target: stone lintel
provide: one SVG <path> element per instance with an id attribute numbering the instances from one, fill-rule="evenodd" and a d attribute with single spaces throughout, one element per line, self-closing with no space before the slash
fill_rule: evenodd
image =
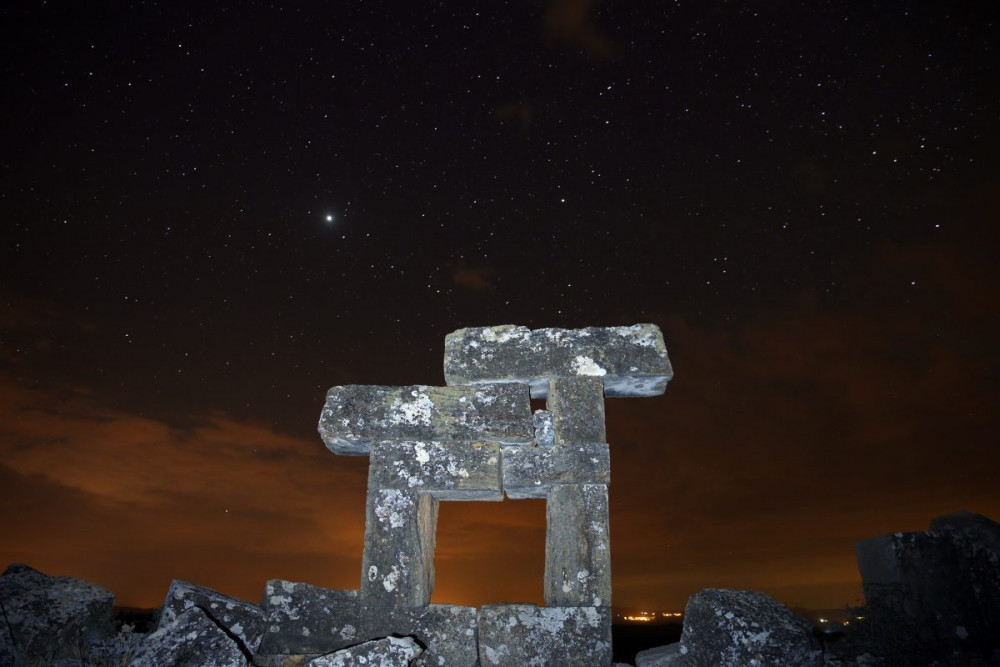
<path id="1" fill-rule="evenodd" d="M 318 428 L 324 443 L 334 454 L 365 455 L 369 453 L 371 442 L 378 440 L 493 442 L 504 444 L 528 444 L 534 440 L 529 394 L 524 384 L 508 383 L 458 387 L 349 385 L 332 387 L 328 392 Z"/>
<path id="2" fill-rule="evenodd" d="M 363 555 L 360 595 L 362 614 L 366 619 L 371 613 L 387 613 L 395 609 L 413 609 L 429 604 L 434 584 L 434 569 L 433 562 L 438 510 L 438 500 L 429 495 L 410 490 L 369 488 L 367 497 L 365 542 Z"/>
<path id="3" fill-rule="evenodd" d="M 595 667 L 610 665 L 612 660 L 611 615 L 609 607 L 540 607 L 529 604 L 495 604 L 480 607 L 478 615 L 479 649 L 479 663 L 485 667 L 523 667 L 527 665 L 583 665 Z"/>
<path id="4" fill-rule="evenodd" d="M 357 590 L 340 590 L 320 588 L 307 583 L 276 579 L 267 581 L 261 607 L 266 615 L 268 627 L 260 644 L 258 655 L 280 655 L 325 654 L 357 643 L 362 640 L 359 618 L 359 599 Z"/>
<path id="5" fill-rule="evenodd" d="M 500 444 L 449 442 L 377 441 L 371 446 L 368 489 L 402 489 L 428 493 L 440 500 L 503 500 L 500 473 Z"/>
<path id="6" fill-rule="evenodd" d="M 547 496 L 547 523 L 544 586 L 545 604 L 552 607 L 570 607 L 583 606 L 606 607 L 611 605 L 611 582 L 609 516 L 607 486 L 600 484 L 581 484 L 577 485 L 554 485 Z"/>
<path id="7" fill-rule="evenodd" d="M 446 336 L 444 366 L 447 385 L 463 385 L 498 382 L 521 382 L 530 384 L 532 398 L 544 398 L 548 393 L 548 381 L 555 378 L 588 376 L 603 378 L 606 396 L 651 396 L 663 393 L 673 374 L 660 329 L 651 323 L 620 327 L 591 327 L 579 329 L 546 329 L 530 330 L 526 327 L 510 325 L 459 329 Z"/>
<path id="8" fill-rule="evenodd" d="M 552 381 L 546 404 L 547 409 L 553 413 L 554 441 L 557 446 L 566 443 L 603 443 L 607 440 L 605 424 L 604 385 L 601 378 L 591 377 L 561 378 Z"/>
<path id="9" fill-rule="evenodd" d="M 553 447 L 506 447 L 502 449 L 503 489 L 509 499 L 546 498 L 553 486 L 561 484 L 593 484 L 608 485 L 610 481 L 610 456 L 608 443 L 589 443 L 560 445 Z"/>

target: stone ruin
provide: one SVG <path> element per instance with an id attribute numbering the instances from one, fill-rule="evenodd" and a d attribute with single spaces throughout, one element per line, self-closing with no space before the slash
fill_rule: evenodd
<path id="1" fill-rule="evenodd" d="M 660 331 L 650 324 L 629 327 L 531 330 L 510 326 L 459 330 L 446 337 L 445 387 L 340 386 L 330 389 L 318 429 L 334 453 L 370 456 L 363 566 L 359 590 L 334 590 L 278 579 L 267 582 L 261 605 L 252 604 L 185 581 L 173 580 L 151 633 L 124 626 L 115 637 L 111 617 L 114 595 L 103 587 L 68 577 L 51 577 L 17 563 L 0 575 L 0 665 L 179 667 L 304 667 L 474 665 L 495 666 L 568 665 L 592 667 L 611 664 L 611 593 L 607 488 L 610 478 L 603 397 L 662 394 L 672 374 Z M 963 511 L 933 520 L 929 532 L 888 534 L 859 542 L 856 548 L 868 605 L 846 631 L 817 633 L 806 620 L 761 592 L 706 589 L 688 599 L 680 642 L 638 652 L 635 667 L 681 667 L 760 664 L 839 667 L 849 665 L 1000 665 L 1000 523 Z M 507 498 L 546 498 L 547 522 L 544 605 L 494 604 L 479 608 L 429 603 L 434 583 L 433 557 L 438 504 L 443 500 L 496 501 Z M 547 398 L 546 408 L 531 414 L 531 398 Z"/>
<path id="2" fill-rule="evenodd" d="M 660 330 L 655 325 L 643 324 L 626 327 L 534 330 L 513 326 L 462 329 L 447 335 L 445 343 L 445 387 L 336 386 L 329 390 L 318 428 L 325 444 L 336 454 L 370 456 L 361 589 L 342 593 L 343 618 L 359 624 L 354 633 L 331 635 L 308 649 L 328 651 L 356 642 L 359 637 L 416 636 L 424 647 L 423 664 L 544 665 L 606 665 L 611 663 L 611 584 L 608 493 L 610 458 L 604 419 L 604 397 L 658 396 L 673 375 Z M 532 604 L 490 604 L 479 609 L 429 602 L 434 586 L 434 545 L 440 501 L 501 501 L 505 494 L 510 499 L 546 498 L 547 513 L 543 608 Z M 274 637 L 280 630 L 264 634 L 262 650 L 273 644 L 283 652 L 302 652 L 301 643 Z M 531 411 L 530 398 L 546 398 L 546 410 Z M 272 603 L 296 592 L 274 589 Z"/>

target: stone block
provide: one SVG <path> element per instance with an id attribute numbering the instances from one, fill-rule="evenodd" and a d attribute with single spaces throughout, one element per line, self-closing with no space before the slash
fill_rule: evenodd
<path id="1" fill-rule="evenodd" d="M 547 399 L 546 407 L 553 413 L 555 444 L 602 443 L 606 441 L 604 394 L 604 385 L 601 378 L 591 377 L 554 379 L 550 384 L 550 392 Z"/>
<path id="2" fill-rule="evenodd" d="M 266 616 L 267 628 L 257 652 L 260 656 L 312 654 L 325 654 L 357 643 L 362 639 L 359 624 L 359 599 L 357 590 L 338 590 L 321 588 L 305 583 L 275 579 L 267 582 L 261 607 Z"/>
<path id="3" fill-rule="evenodd" d="M 554 421 L 552 412 L 547 410 L 536 410 L 533 415 L 533 424 L 535 432 L 535 441 L 538 446 L 545 447 L 552 447 L 555 443 Z"/>
<path id="4" fill-rule="evenodd" d="M 511 325 L 460 329 L 446 336 L 444 366 L 447 385 L 465 385 L 498 382 L 528 382 L 533 398 L 547 397 L 549 380 L 564 377 L 598 377 L 603 380 L 606 396 L 649 396 L 662 394 L 673 375 L 660 329 L 653 324 L 639 324 L 625 327 L 530 330 L 526 327 Z"/>
<path id="5" fill-rule="evenodd" d="M 378 441 L 371 446 L 368 489 L 399 489 L 426 492 L 440 500 L 502 500 L 500 469 L 500 444 L 440 442 Z"/>
<path id="6" fill-rule="evenodd" d="M 434 584 L 433 558 L 438 508 L 438 500 L 429 495 L 408 490 L 394 489 L 369 489 L 367 497 L 365 542 L 362 563 L 362 576 L 360 594 L 362 610 L 362 622 L 367 626 L 371 616 L 391 612 L 398 609 L 411 609 L 428 605 Z"/>
<path id="7" fill-rule="evenodd" d="M 50 660 L 57 658 L 76 656 L 82 643 L 112 636 L 111 612 L 115 598 L 112 592 L 98 585 L 70 577 L 56 577 L 45 574 L 23 564 L 15 563 L 7 567 L 0 578 L 0 602 L 3 608 L 0 617 L 0 665 L 14 665 L 19 658 L 24 664 L 41 664 L 43 658 Z"/>
<path id="8" fill-rule="evenodd" d="M 544 589 L 545 604 L 551 607 L 575 607 L 580 606 L 609 607 L 611 602 L 610 540 L 607 486 L 601 484 L 553 485 L 548 495 L 546 508 L 547 520 Z"/>
<path id="9" fill-rule="evenodd" d="M 504 444 L 529 444 L 534 441 L 529 394 L 526 386 L 519 384 L 483 385 L 474 387 L 431 387 L 422 385 L 402 387 L 355 385 L 335 386 L 328 391 L 318 428 L 324 443 L 334 454 L 367 455 L 372 441 L 385 440 L 488 442 Z"/>
<path id="10" fill-rule="evenodd" d="M 394 637 L 390 636 L 366 642 L 326 655 L 314 658 L 303 664 L 308 667 L 355 667 L 362 665 L 373 667 L 406 667 L 424 651 L 411 637 Z"/>
<path id="11" fill-rule="evenodd" d="M 149 635 L 139 644 L 128 667 L 163 667 L 167 665 L 174 667 L 245 667 L 251 660 L 251 654 L 218 625 L 199 607 L 191 607 L 174 616 L 173 620 Z"/>
<path id="12" fill-rule="evenodd" d="M 485 667 L 540 667 L 579 666 L 596 667 L 609 665 L 612 660 L 610 608 L 604 607 L 540 607 L 528 604 L 497 604 L 480 607 L 478 619 L 479 633 L 479 661 Z"/>
<path id="13" fill-rule="evenodd" d="M 785 665 L 792 667 L 818 667 L 823 664 L 823 652 L 809 622 L 765 594 L 757 591 L 717 589 L 705 589 L 689 598 L 684 615 L 684 627 L 678 652 L 683 659 L 681 664 L 702 665 Z"/>
<path id="14" fill-rule="evenodd" d="M 162 628 L 171 623 L 184 611 L 196 607 L 200 608 L 214 621 L 219 625 L 226 628 L 249 652 L 256 652 L 267 627 L 265 612 L 258 606 L 239 599 L 224 595 L 211 589 L 180 580 L 173 580 L 169 588 L 161 612 L 158 628 Z"/>
<path id="15" fill-rule="evenodd" d="M 453 666 L 470 667 L 477 665 L 478 657 L 477 638 L 477 608 L 442 604 L 432 604 L 421 609 L 403 610 L 380 614 L 371 618 L 365 630 L 365 637 L 377 637 L 390 635 L 415 637 L 426 650 L 414 661 L 414 667 L 430 666 L 439 667 Z"/>
<path id="16" fill-rule="evenodd" d="M 591 484 L 608 485 L 610 481 L 610 457 L 609 446 L 605 443 L 562 445 L 551 447 L 505 447 L 502 451 L 502 475 L 504 491 L 510 499 L 545 498 L 555 484 Z"/>

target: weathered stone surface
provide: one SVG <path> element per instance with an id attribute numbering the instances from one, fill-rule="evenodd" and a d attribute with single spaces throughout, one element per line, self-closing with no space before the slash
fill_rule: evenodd
<path id="1" fill-rule="evenodd" d="M 545 447 L 552 447 L 555 443 L 554 417 L 551 411 L 547 410 L 536 410 L 533 415 L 533 424 L 535 432 L 535 441 L 538 446 Z"/>
<path id="2" fill-rule="evenodd" d="M 895 638 L 887 637 L 885 643 L 891 659 L 904 660 L 941 658 L 953 653 L 982 656 L 986 660 L 993 651 L 1000 650 L 1000 524 L 966 511 L 933 520 L 930 531 L 891 534 L 857 542 L 856 550 L 867 602 L 866 615 L 873 624 L 894 628 Z"/>
<path id="3" fill-rule="evenodd" d="M 265 614 L 267 622 L 267 629 L 262 639 L 257 654 L 262 655 L 325 654 L 358 643 L 362 638 L 360 631 L 358 591 L 327 589 L 304 583 L 275 579 L 267 582 L 261 607 Z"/>
<path id="4" fill-rule="evenodd" d="M 421 647 L 410 637 L 390 637 L 366 642 L 326 655 L 314 658 L 306 663 L 309 667 L 355 667 L 362 665 L 369 667 L 407 667 L 411 661 L 422 653 Z"/>
<path id="5" fill-rule="evenodd" d="M 678 651 L 685 660 L 695 665 L 709 664 L 730 667 L 742 667 L 748 665 L 780 665 L 790 667 L 823 665 L 822 651 L 809 622 L 762 592 L 724 589 L 706 589 L 689 598 L 684 615 L 684 627 Z"/>
<path id="6" fill-rule="evenodd" d="M 471 607 L 441 604 L 432 604 L 423 608 L 383 613 L 371 618 L 365 629 L 365 637 L 377 637 L 391 635 L 400 636 L 405 635 L 414 637 L 424 648 L 424 652 L 414 661 L 414 666 L 476 666 L 478 659 L 476 636 L 478 609 Z"/>
<path id="7" fill-rule="evenodd" d="M 684 659 L 680 651 L 681 647 L 679 641 L 671 644 L 663 646 L 648 649 L 637 652 L 635 658 L 635 667 L 681 667 L 684 663 Z"/>
<path id="8" fill-rule="evenodd" d="M 334 454 L 367 455 L 372 441 L 383 440 L 490 442 L 509 444 L 530 444 L 534 440 L 529 395 L 526 387 L 518 384 L 484 385 L 474 387 L 433 387 L 420 385 L 403 387 L 356 385 L 336 386 L 328 391 L 318 429 L 325 444 Z"/>
<path id="9" fill-rule="evenodd" d="M 610 453 L 607 443 L 564 445 L 552 447 L 521 447 L 513 446 L 503 448 L 502 461 L 503 490 L 510 499 L 545 498 L 555 484 L 597 484 L 606 485 L 610 483 Z"/>
<path id="10" fill-rule="evenodd" d="M 249 652 L 255 652 L 259 646 L 267 625 L 264 611 L 258 606 L 236 598 L 226 596 L 211 589 L 180 580 L 173 580 L 168 590 L 159 620 L 158 629 L 170 624 L 183 612 L 194 607 L 199 607 L 215 622 L 236 637 Z"/>
<path id="11" fill-rule="evenodd" d="M 503 667 L 604 666 L 611 664 L 611 617 L 609 608 L 583 607 L 540 607 L 528 604 L 498 604 L 482 606 L 479 611 L 479 661 L 485 667 Z"/>
<path id="12" fill-rule="evenodd" d="M 554 378 L 589 376 L 603 378 L 606 396 L 648 396 L 661 394 L 672 377 L 672 371 L 660 329 L 651 323 L 624 327 L 569 329 L 546 329 L 530 330 L 525 327 L 512 325 L 460 329 L 448 335 L 445 341 L 445 377 L 448 385 L 464 385 L 497 382 L 529 382 L 532 397 L 543 398 L 549 393 L 548 381 Z"/>
<path id="13" fill-rule="evenodd" d="M 191 607 L 176 615 L 173 620 L 148 636 L 136 650 L 128 667 L 246 667 L 252 657 L 199 607 Z"/>
<path id="14" fill-rule="evenodd" d="M 397 609 L 410 609 L 427 605 L 434 585 L 433 557 L 438 509 L 438 500 L 429 495 L 407 490 L 393 489 L 369 489 L 367 498 L 365 543 L 364 547 L 360 596 L 364 624 L 372 617 Z"/>
<path id="15" fill-rule="evenodd" d="M 4 611 L 0 618 L 0 665 L 13 665 L 18 658 L 25 664 L 32 664 L 37 660 L 52 660 L 63 657 L 75 657 L 81 644 L 113 635 L 110 617 L 115 595 L 101 586 L 70 577 L 52 577 L 22 564 L 11 564 L 0 577 L 0 602 Z"/>
<path id="16" fill-rule="evenodd" d="M 603 379 L 594 377 L 554 379 L 551 383 L 546 406 L 553 414 L 556 445 L 586 443 L 602 443 L 606 441 L 604 394 Z"/>
<path id="17" fill-rule="evenodd" d="M 368 489 L 391 488 L 426 492 L 441 500 L 502 500 L 500 469 L 500 444 L 447 442 L 378 441 L 371 446 Z"/>
<path id="18" fill-rule="evenodd" d="M 608 607 L 611 603 L 610 541 L 607 487 L 602 484 L 554 485 L 548 494 L 544 592 L 545 604 L 551 607 L 570 607 L 583 606 Z"/>

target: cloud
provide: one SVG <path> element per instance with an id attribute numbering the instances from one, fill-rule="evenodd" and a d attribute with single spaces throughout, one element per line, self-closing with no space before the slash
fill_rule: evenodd
<path id="1" fill-rule="evenodd" d="M 612 455 L 612 511 L 616 558 L 616 595 L 678 599 L 708 585 L 737 585 L 795 597 L 784 601 L 841 604 L 852 589 L 860 595 L 853 545 L 856 540 L 888 532 L 925 529 L 930 518 L 962 509 L 1000 517 L 1000 495 L 994 479 L 1000 456 L 993 444 L 998 427 L 1000 398 L 994 342 L 1000 333 L 1000 321 L 991 305 L 998 295 L 986 267 L 934 246 L 887 247 L 841 289 L 851 297 L 825 301 L 807 292 L 782 307 L 763 310 L 755 317 L 702 326 L 665 313 L 660 319 L 677 375 L 662 399 L 608 400 L 607 416 Z"/>
<path id="2" fill-rule="evenodd" d="M 456 268 L 453 273 L 453 282 L 457 288 L 472 292 L 481 292 L 488 291 L 493 289 L 496 276 L 496 269 L 487 266 L 475 267 L 470 267 L 463 264 Z"/>
<path id="3" fill-rule="evenodd" d="M 89 396 L 59 388 L 29 388 L 0 375 L 0 418 L 5 482 L 0 488 L 0 501 L 8 540 L 0 552 L 7 561 L 28 561 L 31 565 L 104 581 L 128 603 L 155 604 L 157 592 L 150 589 L 150 580 L 184 576 L 184 572 L 235 570 L 241 578 L 238 594 L 257 596 L 266 578 L 279 575 L 263 569 L 288 555 L 287 563 L 310 558 L 325 567 L 301 574 L 329 581 L 331 565 L 347 563 L 350 567 L 333 577 L 343 587 L 356 588 L 363 539 L 366 462 L 331 455 L 320 443 L 290 438 L 261 425 L 235 421 L 220 415 L 200 417 L 190 429 L 174 429 L 163 422 L 106 408 Z M 204 565 L 213 553 L 219 558 L 210 568 Z M 156 562 L 171 571 L 152 571 Z M 100 563 L 113 562 L 104 572 Z"/>
<path id="4" fill-rule="evenodd" d="M 566 43 L 581 49 L 589 55 L 601 58 L 611 58 L 617 53 L 617 47 L 614 42 L 598 24 L 594 15 L 600 0 L 550 0 L 545 11 L 543 22 L 546 35 L 552 39 Z"/>

